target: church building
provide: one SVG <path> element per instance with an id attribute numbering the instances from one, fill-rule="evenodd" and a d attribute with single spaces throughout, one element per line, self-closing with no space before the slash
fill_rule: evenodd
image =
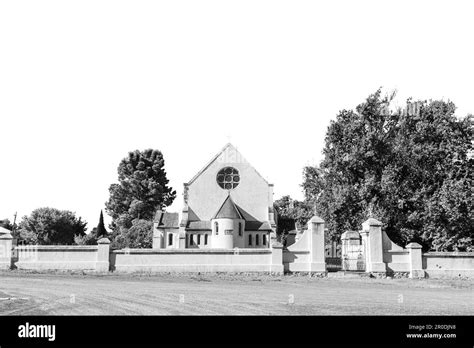
<path id="1" fill-rule="evenodd" d="M 268 183 L 242 156 L 234 146 L 229 143 L 201 170 L 188 182 L 184 184 L 183 203 L 182 213 L 176 213 L 158 210 L 154 218 L 153 249 L 210 249 L 257 248 L 270 248 L 271 242 L 276 237 L 276 229 L 275 216 L 273 205 L 273 185 Z"/>

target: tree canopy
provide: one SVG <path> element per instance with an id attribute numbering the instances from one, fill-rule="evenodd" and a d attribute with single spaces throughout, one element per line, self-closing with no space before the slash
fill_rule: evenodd
<path id="1" fill-rule="evenodd" d="M 129 228 L 121 227 L 119 233 L 118 232 L 112 242 L 111 247 L 115 249 L 130 248 L 151 248 L 153 239 L 153 222 L 148 220 L 138 219 L 132 220 L 132 226 Z"/>
<path id="2" fill-rule="evenodd" d="M 102 238 L 103 237 L 107 237 L 108 233 L 104 224 L 103 213 L 101 209 L 100 215 L 99 222 L 95 230 L 95 234 L 98 239 Z"/>
<path id="3" fill-rule="evenodd" d="M 11 223 L 9 219 L 2 219 L 4 220 L 0 220 L 0 227 L 2 227 L 10 230 L 11 231 L 12 231 L 14 227 L 12 223 Z"/>
<path id="4" fill-rule="evenodd" d="M 410 241 L 418 241 L 425 249 L 446 250 L 472 250 L 473 226 L 473 212 L 472 189 L 473 169 L 472 148 L 473 133 L 472 114 L 462 118 L 455 117 L 455 105 L 449 101 L 407 101 L 408 112 L 400 109 L 395 111 L 389 109 L 393 96 L 382 97 L 379 89 L 354 110 L 342 110 L 328 128 L 325 140 L 324 159 L 319 166 L 304 168 L 303 188 L 308 204 L 315 205 L 318 212 L 326 221 L 330 234 L 337 236 L 349 229 L 359 229 L 361 222 L 371 215 L 384 223 L 384 229 L 392 239 L 402 245 Z"/>
<path id="5" fill-rule="evenodd" d="M 19 239 L 27 244 L 52 245 L 67 245 L 74 244 L 74 240 L 76 236 L 84 236 L 85 234 L 87 223 L 80 218 L 76 217 L 75 213 L 67 210 L 61 210 L 53 208 L 45 207 L 36 209 L 28 216 L 24 216 L 19 224 L 18 235 Z"/>
<path id="6" fill-rule="evenodd" d="M 168 181 L 164 167 L 164 161 L 162 153 L 158 150 L 149 149 L 144 151 L 137 150 L 129 153 L 128 156 L 121 161 L 118 167 L 118 184 L 112 184 L 109 189 L 110 197 L 106 205 L 106 211 L 113 218 L 112 226 L 119 225 L 127 228 L 131 227 L 133 219 L 140 219 L 151 220 L 157 209 L 161 209 L 172 204 L 177 192 L 168 186 Z"/>
<path id="7" fill-rule="evenodd" d="M 106 229 L 105 229 L 102 210 L 101 211 L 98 225 L 91 230 L 92 231 L 87 234 L 82 236 L 76 236 L 74 240 L 76 244 L 81 245 L 96 245 L 98 240 L 109 235 Z"/>
<path id="8" fill-rule="evenodd" d="M 118 184 L 112 184 L 109 189 L 110 197 L 106 205 L 106 211 L 112 218 L 112 247 L 151 247 L 152 239 L 152 220 L 156 211 L 172 204 L 176 196 L 176 192 L 168 185 L 169 181 L 164 168 L 164 161 L 162 153 L 158 150 L 149 149 L 142 151 L 138 150 L 131 152 L 120 163 L 118 167 Z M 147 227 L 150 231 L 144 231 Z"/>
<path id="9" fill-rule="evenodd" d="M 285 233 L 294 229 L 298 226 L 295 225 L 297 224 L 301 226 L 305 225 L 310 218 L 314 215 L 312 208 L 308 203 L 292 199 L 288 194 L 279 199 L 274 202 L 274 206 L 277 213 L 278 227 L 277 234 Z"/>

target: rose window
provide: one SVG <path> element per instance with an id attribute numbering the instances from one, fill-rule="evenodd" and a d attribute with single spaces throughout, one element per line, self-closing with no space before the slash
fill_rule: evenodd
<path id="1" fill-rule="evenodd" d="M 233 189 L 237 187 L 240 181 L 240 176 L 238 170 L 232 167 L 225 167 L 218 172 L 217 177 L 216 179 L 218 184 L 221 188 L 229 190 Z"/>

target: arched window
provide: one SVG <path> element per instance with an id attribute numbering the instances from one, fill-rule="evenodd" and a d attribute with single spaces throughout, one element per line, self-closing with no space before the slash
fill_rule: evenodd
<path id="1" fill-rule="evenodd" d="M 171 246 L 172 246 L 173 242 L 173 235 L 174 234 L 170 233 L 168 235 L 168 245 Z"/>
<path id="2" fill-rule="evenodd" d="M 200 245 L 201 243 L 201 234 L 198 234 L 197 237 L 197 245 Z"/>
<path id="3" fill-rule="evenodd" d="M 189 234 L 189 245 L 192 246 L 193 244 L 193 234 Z"/>
<path id="4" fill-rule="evenodd" d="M 248 243 L 249 246 L 252 246 L 252 236 L 253 235 L 249 234 Z"/>
<path id="5" fill-rule="evenodd" d="M 214 223 L 215 227 L 215 234 L 218 235 L 219 229 L 219 227 L 218 222 L 216 222 Z"/>
<path id="6" fill-rule="evenodd" d="M 263 234 L 262 238 L 263 238 L 262 242 L 264 247 L 265 245 L 266 247 L 267 242 L 267 238 L 266 234 Z"/>
<path id="7" fill-rule="evenodd" d="M 259 234 L 256 234 L 256 244 L 255 242 L 256 246 L 259 246 Z"/>
<path id="8" fill-rule="evenodd" d="M 205 234 L 204 237 L 204 245 L 207 245 L 208 243 L 208 234 Z"/>
<path id="9" fill-rule="evenodd" d="M 243 223 L 239 222 L 239 236 L 242 236 L 242 224 Z"/>

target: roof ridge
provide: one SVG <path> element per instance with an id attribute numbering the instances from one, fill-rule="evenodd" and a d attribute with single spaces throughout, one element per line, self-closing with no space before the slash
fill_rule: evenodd
<path id="1" fill-rule="evenodd" d="M 189 185 L 195 181 L 214 161 L 229 147 L 233 147 L 236 151 L 237 150 L 235 146 L 229 142 L 209 161 L 201 170 L 198 171 L 198 172 L 193 178 L 186 183 L 188 185 Z"/>

